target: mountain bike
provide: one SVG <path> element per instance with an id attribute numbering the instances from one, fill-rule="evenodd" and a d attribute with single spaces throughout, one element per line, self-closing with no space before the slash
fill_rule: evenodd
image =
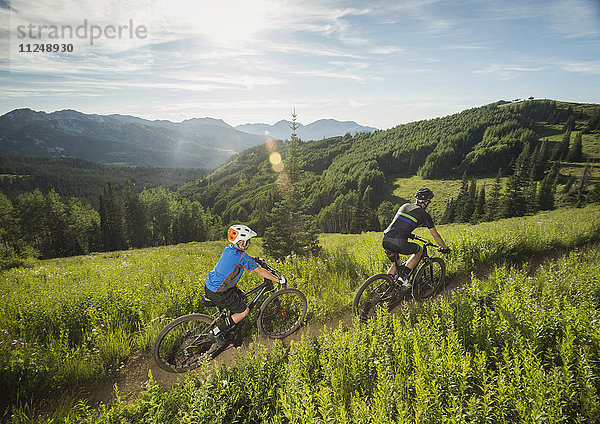
<path id="1" fill-rule="evenodd" d="M 195 369 L 205 359 L 213 359 L 225 350 L 230 342 L 220 345 L 215 342 L 215 337 L 208 333 L 231 315 L 230 311 L 219 307 L 205 298 L 204 302 L 206 306 L 218 307 L 218 311 L 212 315 L 196 313 L 181 316 L 168 323 L 159 333 L 155 341 L 152 353 L 155 361 L 163 370 L 180 373 Z M 305 295 L 299 290 L 280 283 L 276 291 L 273 281 L 265 278 L 263 282 L 244 294 L 245 302 L 253 296 L 251 301 L 247 302 L 250 310 L 257 306 L 265 295 L 270 294 L 260 305 L 260 309 L 257 320 L 258 329 L 261 334 L 267 337 L 277 339 L 285 338 L 297 330 L 303 323 L 307 310 L 307 301 Z M 267 264 L 263 259 L 254 258 L 259 265 L 278 277 L 278 273 Z"/>
<path id="2" fill-rule="evenodd" d="M 400 281 L 398 273 L 392 275 L 385 273 L 376 274 L 367 279 L 358 290 L 353 301 L 353 311 L 362 321 L 366 321 L 376 314 L 377 310 L 384 307 L 390 310 L 412 295 L 415 300 L 422 301 L 435 295 L 444 282 L 446 267 L 445 261 L 441 258 L 429 256 L 427 247 L 442 249 L 437 245 L 420 237 L 412 235 L 408 237 L 421 242 L 423 246 L 423 253 L 419 262 L 407 277 L 412 287 L 404 287 Z M 400 267 L 396 266 L 396 271 Z"/>

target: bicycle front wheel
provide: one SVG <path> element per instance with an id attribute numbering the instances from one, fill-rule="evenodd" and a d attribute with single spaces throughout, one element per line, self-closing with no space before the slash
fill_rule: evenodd
<path id="1" fill-rule="evenodd" d="M 412 293 L 415 300 L 421 301 L 434 296 L 442 285 L 445 277 L 446 267 L 444 260 L 438 257 L 429 258 L 428 262 L 422 265 L 418 270 L 413 280 L 413 286 Z"/>
<path id="2" fill-rule="evenodd" d="M 270 338 L 280 339 L 286 337 L 291 334 L 299 328 L 303 322 L 307 311 L 307 301 L 305 295 L 300 291 L 294 288 L 284 288 L 273 293 L 261 306 L 257 323 L 260 333 Z"/>
<path id="3" fill-rule="evenodd" d="M 395 299 L 395 284 L 391 275 L 383 273 L 376 274 L 367 279 L 361 286 L 355 296 L 353 303 L 353 313 L 357 316 L 364 322 L 374 316 L 379 308 L 384 307 L 388 307 L 391 302 Z"/>
<path id="4" fill-rule="evenodd" d="M 204 358 L 212 359 L 210 352 L 215 340 L 207 335 L 214 324 L 214 319 L 208 315 L 200 314 L 188 314 L 180 317 L 172 321 L 159 332 L 153 347 L 153 357 L 158 366 L 167 371 L 180 373 L 189 371 L 195 369 Z"/>

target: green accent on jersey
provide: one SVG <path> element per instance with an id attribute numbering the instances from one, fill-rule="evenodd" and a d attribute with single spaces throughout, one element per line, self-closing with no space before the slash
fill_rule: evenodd
<path id="1" fill-rule="evenodd" d="M 400 212 L 399 215 L 404 217 L 408 218 L 416 224 L 417 224 L 418 221 L 417 218 L 414 217 L 408 214 Z"/>

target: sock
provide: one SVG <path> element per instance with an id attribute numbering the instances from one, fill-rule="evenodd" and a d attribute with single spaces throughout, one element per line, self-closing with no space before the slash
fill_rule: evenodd
<path id="1" fill-rule="evenodd" d="M 399 271 L 399 276 L 403 278 L 407 276 L 412 270 L 406 266 L 404 265 L 402 265 Z"/>
<path id="2" fill-rule="evenodd" d="M 220 327 L 218 327 L 220 331 L 227 331 L 235 327 L 236 323 L 233 320 L 231 316 L 228 316 L 225 321 L 218 326 Z"/>

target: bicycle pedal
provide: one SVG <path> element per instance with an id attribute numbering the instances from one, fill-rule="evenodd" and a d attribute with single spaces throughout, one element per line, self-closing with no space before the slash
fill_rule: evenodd
<path id="1" fill-rule="evenodd" d="M 229 342 L 218 335 L 215 335 L 211 333 L 209 333 L 208 336 L 213 342 L 221 346 L 226 344 Z"/>

